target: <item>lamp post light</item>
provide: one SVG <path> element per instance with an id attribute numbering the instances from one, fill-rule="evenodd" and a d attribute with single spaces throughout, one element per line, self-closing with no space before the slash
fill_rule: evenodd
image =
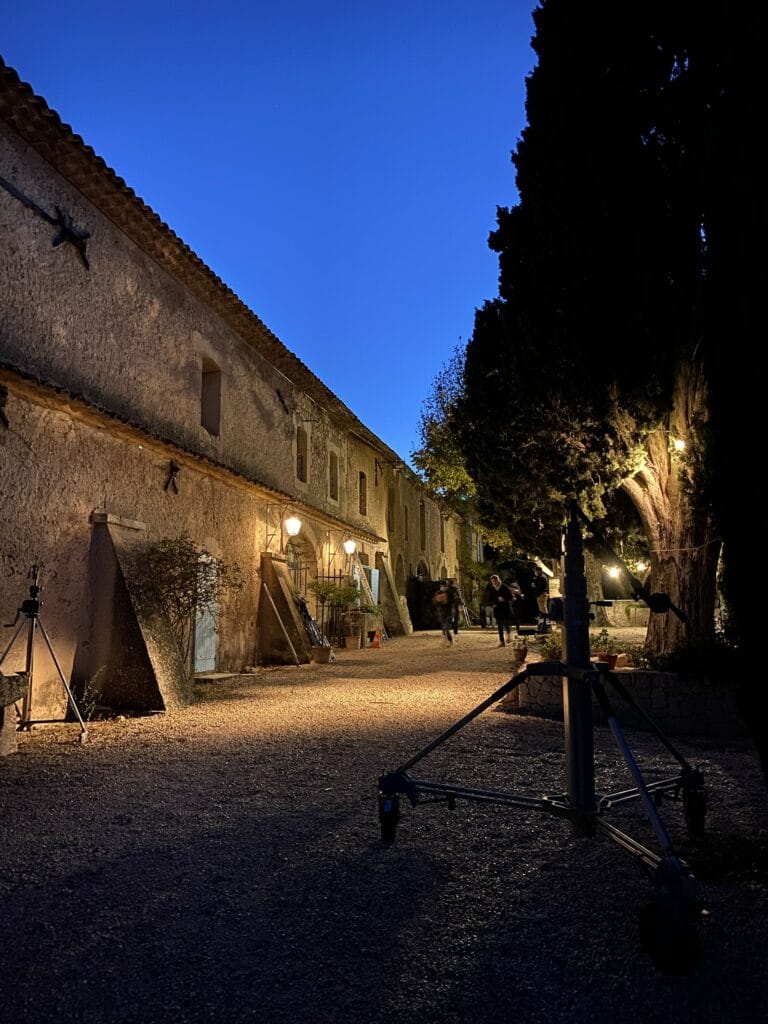
<path id="1" fill-rule="evenodd" d="M 357 548 L 357 544 L 353 539 L 349 538 L 343 542 L 343 547 L 347 557 L 346 560 L 345 571 L 351 571 L 351 560 Z"/>
<path id="2" fill-rule="evenodd" d="M 298 535 L 301 529 L 302 523 L 300 519 L 297 516 L 293 515 L 284 520 L 285 530 L 289 537 L 294 537 Z"/>

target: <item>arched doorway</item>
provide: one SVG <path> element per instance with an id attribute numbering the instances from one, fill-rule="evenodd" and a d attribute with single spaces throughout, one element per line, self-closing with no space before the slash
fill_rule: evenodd
<path id="1" fill-rule="evenodd" d="M 431 601 L 435 586 L 431 578 L 429 567 L 425 561 L 421 560 L 418 566 L 416 575 L 409 578 L 406 585 L 406 595 L 408 610 L 415 631 L 436 628 L 438 624 L 437 617 Z"/>
<path id="2" fill-rule="evenodd" d="M 309 583 L 317 577 L 317 561 L 314 547 L 306 537 L 299 536 L 290 538 L 285 548 L 286 561 L 296 592 L 307 599 L 311 598 L 311 592 L 308 587 Z"/>

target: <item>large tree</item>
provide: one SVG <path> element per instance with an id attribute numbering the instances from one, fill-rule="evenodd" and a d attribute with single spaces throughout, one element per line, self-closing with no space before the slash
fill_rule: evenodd
<path id="1" fill-rule="evenodd" d="M 713 111 L 726 84 L 721 27 L 710 6 L 692 2 L 544 0 L 534 13 L 538 62 L 527 83 L 527 125 L 513 156 L 520 202 L 511 209 L 501 209 L 490 243 L 500 256 L 499 296 L 479 310 L 467 352 L 461 416 L 465 427 L 467 465 L 478 489 L 480 507 L 508 527 L 528 549 L 552 554 L 566 498 L 576 496 L 587 513 L 600 519 L 619 488 L 631 499 L 650 543 L 653 589 L 664 591 L 689 617 L 685 625 L 672 614 L 653 616 L 648 639 L 659 652 L 708 636 L 713 630 L 716 568 L 721 544 L 713 520 L 708 381 L 702 343 L 710 261 L 706 200 L 711 172 Z"/>

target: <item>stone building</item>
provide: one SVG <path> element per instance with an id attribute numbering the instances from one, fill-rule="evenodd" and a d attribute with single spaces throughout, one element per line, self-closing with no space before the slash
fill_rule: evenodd
<path id="1" fill-rule="evenodd" d="M 38 566 L 43 604 L 37 622 L 43 623 L 66 677 L 81 685 L 97 676 L 106 701 L 126 708 L 166 710 L 190 700 L 189 685 L 157 608 L 146 607 L 134 579 L 142 544 L 187 534 L 200 548 L 242 570 L 244 590 L 197 618 L 194 670 L 237 672 L 260 662 L 309 659 L 311 647 L 294 598 L 295 586 L 306 592 L 310 578 L 352 571 L 376 592 L 390 635 L 412 630 L 409 581 L 459 574 L 460 545 L 478 546 L 468 524 L 442 514 L 398 455 L 369 430 L 52 110 L 0 60 L 0 549 L 0 612 L 9 623 L 30 593 L 32 566 Z M 67 698 L 44 649 L 35 655 L 34 712 L 38 719 L 61 714 Z M 1 665 L 4 673 L 23 667 L 25 629 Z M 302 521 L 298 536 L 289 537 L 285 525 L 292 516 Z M 347 539 L 357 543 L 352 557 L 343 548 Z"/>

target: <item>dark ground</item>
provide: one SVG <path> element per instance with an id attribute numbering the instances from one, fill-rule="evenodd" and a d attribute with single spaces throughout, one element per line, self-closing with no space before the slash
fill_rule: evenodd
<path id="1" fill-rule="evenodd" d="M 452 813 L 443 805 L 406 808 L 393 845 L 381 843 L 376 815 L 376 781 L 381 770 L 394 768 L 499 686 L 510 675 L 506 656 L 486 633 L 462 634 L 459 648 L 444 652 L 435 633 L 387 641 L 380 651 L 341 652 L 334 665 L 268 670 L 250 679 L 199 688 L 200 702 L 175 716 L 91 723 L 89 744 L 79 745 L 75 726 L 44 728 L 21 738 L 20 752 L 0 761 L 2 864 L 0 868 L 0 1019 L 5 1024 L 140 1024 L 201 1022 L 467 1024 L 637 1021 L 754 1024 L 768 1020 L 768 880 L 766 792 L 755 755 L 746 741 L 678 740 L 682 752 L 706 773 L 711 798 L 705 838 L 692 842 L 685 831 L 678 803 L 665 802 L 661 810 L 676 846 L 696 875 L 709 915 L 702 921 L 702 961 L 686 976 L 657 971 L 637 943 L 637 915 L 652 889 L 632 857 L 605 839 L 574 839 L 567 824 L 539 814 L 463 803 Z M 417 774 L 534 794 L 564 789 L 561 723 L 489 711 L 424 762 Z M 597 788 L 614 789 L 630 784 L 609 731 L 595 729 Z M 648 779 L 671 774 L 669 757 L 648 734 L 627 733 Z M 657 850 L 638 805 L 617 809 L 614 822 Z"/>

